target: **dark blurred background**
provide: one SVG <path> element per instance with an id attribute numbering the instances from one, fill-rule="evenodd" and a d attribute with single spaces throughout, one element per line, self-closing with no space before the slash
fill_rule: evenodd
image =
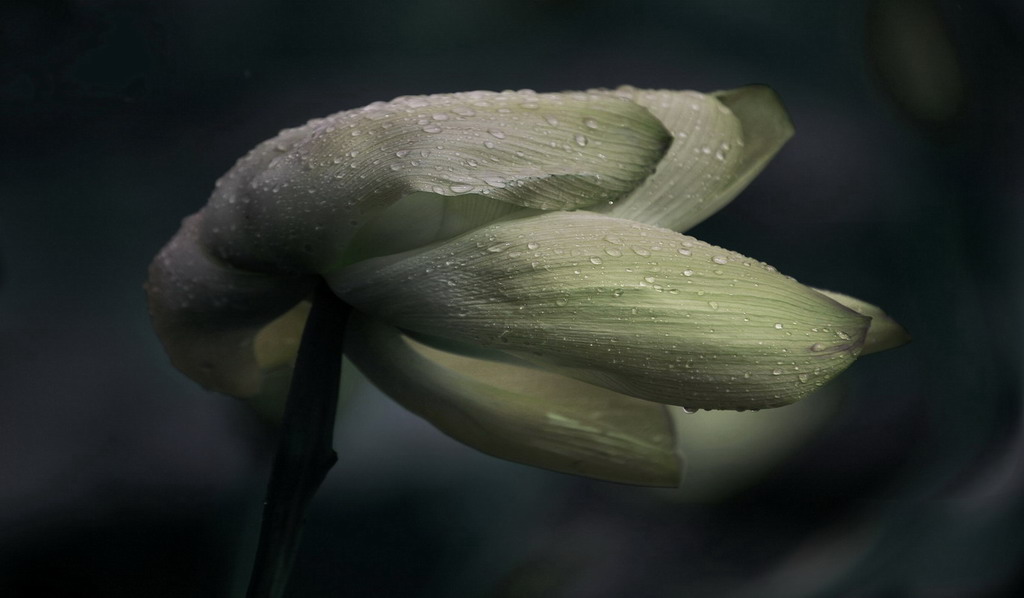
<path id="1" fill-rule="evenodd" d="M 735 203 L 692 232 L 701 238 L 766 261 L 807 284 L 844 291 L 882 306 L 914 334 L 913 344 L 859 361 L 828 390 L 834 408 L 798 448 L 725 489 L 715 488 L 715 470 L 695 490 L 653 491 L 584 480 L 498 461 L 457 444 L 360 384 L 341 414 L 335 443 L 341 458 L 313 505 L 289 596 L 809 597 L 814 596 L 944 597 L 1009 595 L 1019 586 L 1024 555 L 1024 436 L 1021 423 L 1024 184 L 1023 4 L 1016 0 L 630 0 L 203 1 L 40 0 L 3 5 L 0 17 L 0 596 L 239 596 L 244 589 L 274 437 L 246 407 L 203 390 L 173 370 L 150 329 L 141 288 L 148 262 L 186 216 L 204 205 L 214 180 L 256 143 L 307 119 L 400 95 L 477 89 L 554 91 L 623 84 L 708 91 L 761 82 L 777 89 L 791 113 L 798 134 Z M 756 442 L 733 461 L 761 453 Z"/>

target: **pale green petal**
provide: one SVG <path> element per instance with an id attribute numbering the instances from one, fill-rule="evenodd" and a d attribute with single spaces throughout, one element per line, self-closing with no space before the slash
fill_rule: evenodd
<path id="1" fill-rule="evenodd" d="M 474 92 L 454 94 L 406 97 L 336 114 L 262 144 L 225 176 L 204 211 L 203 242 L 221 258 L 246 269 L 321 272 L 338 264 L 354 234 L 381 210 L 405 196 L 421 191 L 446 196 L 476 194 L 520 206 L 547 210 L 580 208 L 616 200 L 634 189 L 653 171 L 672 139 L 665 129 L 647 110 L 611 92 L 538 94 L 531 92 Z"/>
<path id="2" fill-rule="evenodd" d="M 654 486 L 677 486 L 682 472 L 675 451 L 671 420 L 664 406 L 639 400 L 533 368 L 526 364 L 503 363 L 446 352 L 417 342 L 392 327 L 356 313 L 347 331 L 346 352 L 350 359 L 381 390 L 458 441 L 497 457 L 543 468 L 617 482 Z"/>
<path id="3" fill-rule="evenodd" d="M 681 231 L 694 226 L 722 208 L 744 189 L 793 134 L 793 127 L 776 94 L 765 86 L 751 86 L 707 95 L 692 91 L 640 90 L 629 87 L 620 88 L 619 93 L 649 109 L 673 135 L 673 144 L 653 175 L 628 197 L 609 206 L 593 208 L 610 215 Z"/>
<path id="4" fill-rule="evenodd" d="M 402 328 L 513 353 L 549 369 L 632 396 L 694 408 L 743 409 L 773 407 L 799 400 L 849 365 L 861 350 L 869 319 L 780 274 L 768 265 L 664 229 L 587 212 L 556 212 L 492 224 L 424 251 L 366 261 L 327 276 L 332 288 L 353 306 Z"/>
<path id="5" fill-rule="evenodd" d="M 517 212 L 522 213 L 534 213 L 538 211 L 495 200 L 485 196 L 473 194 L 451 197 L 425 192 L 418 192 L 404 197 L 388 207 L 372 219 L 355 234 L 343 260 L 337 266 L 342 266 L 369 258 L 392 254 L 426 246 L 438 240 L 447 239 Z"/>
<path id="6" fill-rule="evenodd" d="M 870 317 L 871 321 L 863 348 L 862 355 L 874 353 L 898 347 L 910 342 L 911 337 L 907 330 L 877 306 L 841 293 L 819 289 L 815 290 L 860 314 Z"/>

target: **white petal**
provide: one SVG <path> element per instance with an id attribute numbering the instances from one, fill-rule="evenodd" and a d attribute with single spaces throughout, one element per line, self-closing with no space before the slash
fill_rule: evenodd
<path id="1" fill-rule="evenodd" d="M 685 230 L 699 223 L 726 205 L 748 185 L 793 133 L 792 125 L 776 94 L 766 86 L 750 86 L 708 95 L 692 91 L 642 90 L 626 87 L 618 90 L 626 97 L 649 109 L 673 134 L 673 144 L 653 175 L 627 197 L 610 206 L 593 209 L 613 216 L 652 224 L 679 231 Z"/>
<path id="2" fill-rule="evenodd" d="M 260 145 L 223 178 L 204 212 L 203 243 L 219 257 L 238 267 L 257 270 L 322 271 L 338 264 L 355 233 L 383 209 L 407 195 L 423 192 L 444 196 L 479 195 L 520 206 L 547 210 L 579 208 L 620 198 L 641 183 L 654 169 L 672 139 L 666 130 L 647 110 L 611 92 L 537 94 L 532 92 L 472 92 L 400 98 L 329 116 Z"/>
<path id="3" fill-rule="evenodd" d="M 664 406 L 635 399 L 534 368 L 524 363 L 504 363 L 442 351 L 413 340 L 396 329 L 357 313 L 347 330 L 346 353 L 356 366 L 382 391 L 453 438 L 489 454 L 509 460 L 558 471 L 624 483 L 654 486 L 677 486 L 682 468 L 673 446 L 672 422 Z"/>
<path id="4" fill-rule="evenodd" d="M 146 289 L 153 324 L 175 366 L 206 388 L 239 397 L 256 397 L 264 390 L 266 373 L 289 363 L 287 347 L 280 346 L 275 353 L 257 359 L 256 337 L 267 324 L 299 303 L 313 288 L 313 278 L 296 276 L 272 276 L 238 270 L 208 255 L 197 241 L 199 217 L 193 216 L 184 221 L 182 228 L 151 264 Z"/>
<path id="5" fill-rule="evenodd" d="M 586 212 L 560 212 L 495 223 L 424 251 L 366 261 L 327 276 L 337 294 L 357 308 L 402 328 L 514 353 L 543 367 L 629 395 L 672 404 L 713 409 L 765 408 L 786 404 L 803 397 L 849 365 L 859 352 L 870 320 L 779 273 L 767 265 L 668 230 Z"/>

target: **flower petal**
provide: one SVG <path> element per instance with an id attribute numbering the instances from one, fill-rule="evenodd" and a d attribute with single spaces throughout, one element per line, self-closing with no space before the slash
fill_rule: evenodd
<path id="1" fill-rule="evenodd" d="M 238 270 L 209 255 L 198 242 L 199 215 L 185 219 L 180 231 L 161 251 L 151 265 L 146 289 L 153 325 L 174 365 L 206 388 L 239 397 L 255 397 L 264 391 L 265 374 L 283 364 L 281 356 L 285 350 L 257 359 L 257 336 L 266 325 L 301 301 L 312 290 L 315 279 L 307 276 L 272 276 Z"/>
<path id="2" fill-rule="evenodd" d="M 321 119 L 262 144 L 224 176 L 204 212 L 203 244 L 229 263 L 245 269 L 287 271 L 321 271 L 337 265 L 354 233 L 384 208 L 407 195 L 422 191 L 448 197 L 474 193 L 519 206 L 548 210 L 580 208 L 617 199 L 634 189 L 653 171 L 672 139 L 661 123 L 644 108 L 608 91 L 543 94 L 524 92 L 475 92 L 398 98 Z"/>
<path id="3" fill-rule="evenodd" d="M 413 340 L 395 328 L 357 313 L 349 324 L 346 353 L 356 366 L 381 390 L 458 441 L 498 457 L 543 468 L 617 482 L 653 486 L 678 486 L 682 469 L 674 449 L 673 424 L 664 406 L 639 400 L 530 367 L 526 364 L 504 363 L 442 351 Z"/>
<path id="4" fill-rule="evenodd" d="M 649 109 L 674 136 L 673 144 L 653 175 L 633 193 L 609 207 L 599 207 L 594 210 L 610 215 L 682 231 L 694 226 L 722 208 L 744 189 L 793 134 L 793 127 L 776 94 L 765 86 L 750 86 L 708 95 L 692 91 L 640 90 L 629 87 L 620 88 L 619 93 Z"/>
<path id="5" fill-rule="evenodd" d="M 910 333 L 880 308 L 874 305 L 853 297 L 841 293 L 819 289 L 814 290 L 858 313 L 871 318 L 871 322 L 869 327 L 861 355 L 865 355 L 899 347 L 911 341 Z"/>
<path id="6" fill-rule="evenodd" d="M 581 211 L 549 213 L 492 224 L 426 250 L 362 262 L 326 277 L 334 290 L 355 307 L 405 329 L 513 353 L 544 368 L 632 396 L 694 408 L 743 409 L 780 406 L 802 398 L 849 365 L 860 352 L 870 320 L 775 271 L 772 267 L 665 229 Z"/>
<path id="7" fill-rule="evenodd" d="M 368 221 L 354 236 L 339 267 L 369 258 L 397 253 L 428 245 L 436 241 L 450 238 L 517 212 L 537 212 L 505 202 L 497 201 L 485 196 L 473 194 L 451 197 L 425 192 L 417 192 L 403 197 Z"/>

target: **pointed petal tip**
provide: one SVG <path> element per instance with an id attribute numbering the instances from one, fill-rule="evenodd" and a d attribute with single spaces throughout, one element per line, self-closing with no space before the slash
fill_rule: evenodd
<path id="1" fill-rule="evenodd" d="M 908 343 L 912 340 L 910 332 L 880 308 L 874 305 L 854 297 L 837 292 L 820 289 L 814 290 L 837 302 L 847 308 L 871 319 L 860 356 L 863 356 L 899 347 Z"/>
<path id="2" fill-rule="evenodd" d="M 712 95 L 739 117 L 743 122 L 752 123 L 756 122 L 760 126 L 770 125 L 773 137 L 780 147 L 795 134 L 795 129 L 792 120 L 779 95 L 774 89 L 766 85 L 754 84 L 733 89 L 714 92 Z"/>

